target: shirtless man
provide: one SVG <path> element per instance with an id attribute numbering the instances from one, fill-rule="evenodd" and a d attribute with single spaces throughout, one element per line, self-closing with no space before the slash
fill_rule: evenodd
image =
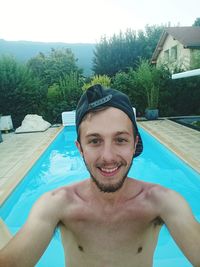
<path id="1" fill-rule="evenodd" d="M 67 267 L 150 267 L 153 263 L 153 256 L 162 223 L 165 223 L 176 242 L 193 266 L 200 267 L 200 225 L 193 216 L 190 208 L 184 199 L 174 191 L 164 188 L 159 185 L 138 181 L 127 176 L 132 160 L 142 152 L 142 141 L 135 120 L 132 108 L 127 96 L 113 89 L 103 89 L 99 84 L 88 89 L 79 102 L 76 113 L 76 124 L 78 136 L 77 146 L 90 173 L 90 179 L 46 193 L 38 200 L 31 210 L 28 220 L 22 228 L 0 253 L 0 267 L 31 267 L 35 265 L 48 245 L 56 228 L 60 227 Z"/>

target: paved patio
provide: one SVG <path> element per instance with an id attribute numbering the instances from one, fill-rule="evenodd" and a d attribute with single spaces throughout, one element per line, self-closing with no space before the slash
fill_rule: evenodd
<path id="1" fill-rule="evenodd" d="M 174 122 L 166 119 L 160 119 L 162 120 L 148 121 L 139 121 L 140 126 L 144 128 L 148 132 L 155 137 L 164 145 L 172 151 L 187 164 L 200 174 L 200 132 L 196 130 L 189 128 Z"/>

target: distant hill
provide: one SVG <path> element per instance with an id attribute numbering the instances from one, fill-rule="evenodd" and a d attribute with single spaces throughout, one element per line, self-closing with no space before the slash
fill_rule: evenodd
<path id="1" fill-rule="evenodd" d="M 14 56 L 17 60 L 24 62 L 35 56 L 40 52 L 46 54 L 50 52 L 52 47 L 53 48 L 70 48 L 78 60 L 77 65 L 82 68 L 85 76 L 89 76 L 92 75 L 92 69 L 91 71 L 92 65 L 93 52 L 95 45 L 96 44 L 71 43 L 73 44 L 63 43 L 57 43 L 51 42 L 47 43 L 43 42 L 19 41 L 6 41 L 2 39 L 0 39 L 0 55 L 10 55 Z"/>

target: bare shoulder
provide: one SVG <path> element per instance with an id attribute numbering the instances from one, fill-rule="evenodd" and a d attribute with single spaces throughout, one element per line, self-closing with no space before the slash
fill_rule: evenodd
<path id="1" fill-rule="evenodd" d="M 186 216 L 186 213 L 189 217 L 192 214 L 191 209 L 184 197 L 177 192 L 171 189 L 166 188 L 162 186 L 155 184 L 151 184 L 153 185 L 149 185 L 149 188 L 146 195 L 147 196 L 147 200 L 156 208 L 161 218 L 165 220 L 171 217 L 176 217 L 184 215 Z"/>
<path id="2" fill-rule="evenodd" d="M 73 185 L 61 187 L 59 188 L 45 193 L 37 200 L 32 209 L 31 214 L 44 217 L 44 216 L 49 217 L 54 217 L 58 219 L 61 219 L 66 210 L 70 208 L 70 207 L 75 201 L 77 197 L 77 192 L 76 194 L 77 188 L 80 186 L 77 184 L 71 184 Z"/>
<path id="3" fill-rule="evenodd" d="M 183 197 L 180 194 L 173 190 L 162 186 L 158 184 L 148 184 L 147 189 L 147 194 L 146 192 L 147 199 L 153 203 L 158 204 L 163 208 L 164 208 L 164 206 L 172 205 L 173 204 L 174 206 L 174 201 L 176 201 L 180 202 L 184 201 Z"/>
<path id="4" fill-rule="evenodd" d="M 61 187 L 45 193 L 38 199 L 38 202 L 43 203 L 49 202 L 52 204 L 58 204 L 56 203 L 63 204 L 61 203 L 66 204 L 67 201 L 68 203 L 68 204 L 72 201 L 73 201 L 76 195 L 77 195 L 77 191 L 79 191 L 79 188 L 82 186 L 83 182 L 78 182 L 80 183 L 75 183 L 70 185 Z"/>
<path id="5" fill-rule="evenodd" d="M 151 184 L 149 187 L 148 193 L 147 195 L 149 199 L 153 201 L 160 202 L 160 204 L 167 204 L 174 203 L 175 200 L 180 201 L 184 201 L 183 197 L 177 192 L 173 190 L 162 186 L 157 184 Z"/>

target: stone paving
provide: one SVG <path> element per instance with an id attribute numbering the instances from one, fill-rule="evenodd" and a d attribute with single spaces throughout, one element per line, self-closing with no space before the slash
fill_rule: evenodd
<path id="1" fill-rule="evenodd" d="M 151 134 L 155 137 L 163 144 L 171 150 L 187 164 L 200 174 L 200 131 L 195 130 L 184 126 L 175 122 L 165 119 L 160 120 L 150 121 L 139 121 L 140 126 L 142 127 Z"/>

